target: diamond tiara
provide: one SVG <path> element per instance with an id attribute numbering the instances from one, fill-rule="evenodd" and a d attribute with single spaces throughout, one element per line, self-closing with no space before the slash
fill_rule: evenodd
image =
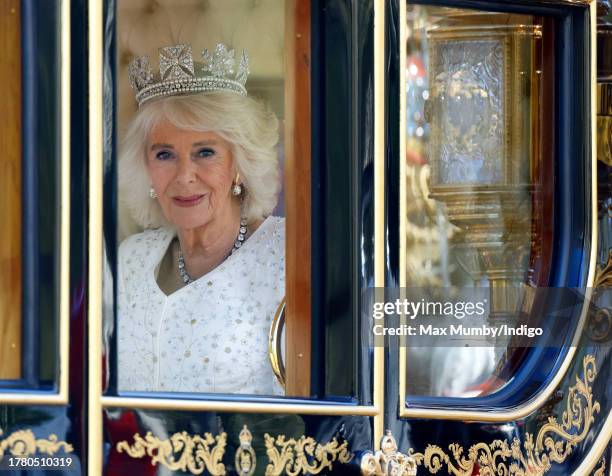
<path id="1" fill-rule="evenodd" d="M 212 55 L 206 48 L 202 53 L 202 63 L 194 62 L 191 44 L 180 44 L 159 48 L 159 76 L 155 78 L 148 56 L 135 57 L 130 64 L 128 70 L 128 77 L 130 85 L 136 93 L 135 97 L 139 106 L 152 99 L 159 97 L 217 90 L 231 91 L 243 95 L 247 94 L 245 84 L 249 73 L 248 56 L 244 49 L 234 76 L 235 54 L 234 49 L 229 49 L 226 45 L 218 43 Z"/>

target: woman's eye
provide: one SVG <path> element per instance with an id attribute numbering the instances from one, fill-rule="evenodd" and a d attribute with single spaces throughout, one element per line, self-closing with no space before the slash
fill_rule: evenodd
<path id="1" fill-rule="evenodd" d="M 213 149 L 209 148 L 204 148 L 197 151 L 197 157 L 209 157 L 214 155 L 215 153 L 215 151 Z"/>
<path id="2" fill-rule="evenodd" d="M 168 151 L 161 151 L 157 153 L 155 157 L 159 160 L 168 160 L 172 158 L 172 154 Z"/>

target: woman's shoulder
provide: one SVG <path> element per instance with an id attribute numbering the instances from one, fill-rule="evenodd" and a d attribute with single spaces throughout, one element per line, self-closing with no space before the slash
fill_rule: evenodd
<path id="1" fill-rule="evenodd" d="M 249 250 L 248 255 L 261 262 L 268 262 L 270 258 L 284 259 L 285 223 L 285 219 L 282 217 L 269 216 L 254 230 L 251 237 L 247 237 L 246 244 Z"/>
<path id="2" fill-rule="evenodd" d="M 285 234 L 285 217 L 269 216 L 261 223 L 255 232 L 255 236 L 259 236 L 257 241 L 265 243 L 275 243 L 284 246 Z"/>
<path id="3" fill-rule="evenodd" d="M 119 253 L 120 257 L 127 256 L 133 256 L 143 254 L 149 255 L 151 251 L 166 244 L 168 239 L 174 234 L 173 229 L 161 227 L 162 228 L 150 229 L 129 236 L 123 240 L 119 247 Z"/>
<path id="4" fill-rule="evenodd" d="M 284 292 L 285 256 L 285 221 L 284 217 L 269 216 L 258 227 L 251 238 L 251 244 L 247 238 L 246 244 L 247 248 L 245 253 L 241 255 L 243 260 L 242 267 L 249 270 L 258 277 L 255 281 L 262 289 L 272 290 L 273 294 L 277 292 Z"/>
<path id="5" fill-rule="evenodd" d="M 272 235 L 279 238 L 284 239 L 285 233 L 285 218 L 276 216 L 268 216 L 261 225 L 267 225 L 267 228 Z"/>

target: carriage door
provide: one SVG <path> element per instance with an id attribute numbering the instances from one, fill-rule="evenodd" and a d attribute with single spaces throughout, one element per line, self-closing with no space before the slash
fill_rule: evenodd
<path id="1" fill-rule="evenodd" d="M 600 202 L 597 198 L 597 168 L 608 177 L 606 99 L 604 59 L 597 74 L 595 47 L 604 48 L 605 7 L 597 24 L 595 6 L 587 2 L 402 1 L 385 3 L 385 172 L 384 179 L 385 287 L 373 296 L 371 310 L 378 345 L 385 347 L 385 431 L 379 451 L 362 459 L 362 469 L 369 474 L 497 474 L 604 474 L 609 465 L 610 391 L 609 192 L 600 185 Z M 600 147 L 596 149 L 596 120 L 599 125 Z M 602 33 L 597 44 L 597 25 Z"/>
<path id="2" fill-rule="evenodd" d="M 119 1 L 89 3 L 89 116 L 88 339 L 89 343 L 88 474 L 243 474 L 359 474 L 361 455 L 371 450 L 382 435 L 382 367 L 385 349 L 373 347 L 366 317 L 361 315 L 361 291 L 374 284 L 376 263 L 382 263 L 382 254 L 375 255 L 375 172 L 374 127 L 374 7 L 371 2 L 265 1 L 259 2 Z M 250 73 L 246 84 L 249 94 L 265 102 L 279 119 L 280 139 L 277 149 L 283 186 L 273 215 L 284 218 L 285 248 L 274 251 L 285 255 L 285 298 L 269 318 L 265 338 L 269 343 L 269 355 L 252 365 L 265 370 L 281 391 L 258 394 L 205 391 L 123 388 L 118 356 L 121 328 L 117 302 L 122 296 L 117 274 L 119 243 L 142 230 L 132 217 L 118 184 L 122 179 L 120 143 L 137 108 L 127 75 L 133 57 L 146 55 L 155 77 L 159 63 L 174 65 L 178 75 L 191 74 L 190 64 L 198 66 L 207 53 L 223 55 L 235 72 L 242 49 L 248 52 Z M 193 349 L 187 343 L 177 351 L 181 365 L 192 365 L 194 378 L 217 362 L 234 362 L 236 376 L 242 375 L 240 332 L 250 323 L 229 312 L 217 317 L 227 323 L 227 329 Z M 157 337 L 142 330 L 132 359 L 158 358 L 163 368 L 169 355 L 153 356 L 144 348 Z M 255 300 L 239 303 L 238 310 L 257 307 Z M 146 79 L 149 63 L 143 61 L 136 66 Z M 236 332 L 235 344 L 222 344 Z M 245 279 L 260 280 L 246 269 Z M 191 44 L 167 50 L 164 46 Z M 218 51 L 218 42 L 228 47 Z"/>

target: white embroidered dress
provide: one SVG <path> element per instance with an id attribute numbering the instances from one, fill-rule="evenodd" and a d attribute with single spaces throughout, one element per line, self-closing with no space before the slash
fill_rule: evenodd
<path id="1" fill-rule="evenodd" d="M 129 237 L 120 245 L 119 253 L 118 314 L 118 388 L 123 391 L 200 392 L 273 395 L 283 393 L 273 376 L 268 356 L 268 334 L 273 317 L 284 295 L 285 262 L 284 257 L 284 218 L 268 217 L 244 244 L 215 269 L 167 297 L 156 283 L 156 271 L 176 232 L 168 228 L 149 230 Z"/>

